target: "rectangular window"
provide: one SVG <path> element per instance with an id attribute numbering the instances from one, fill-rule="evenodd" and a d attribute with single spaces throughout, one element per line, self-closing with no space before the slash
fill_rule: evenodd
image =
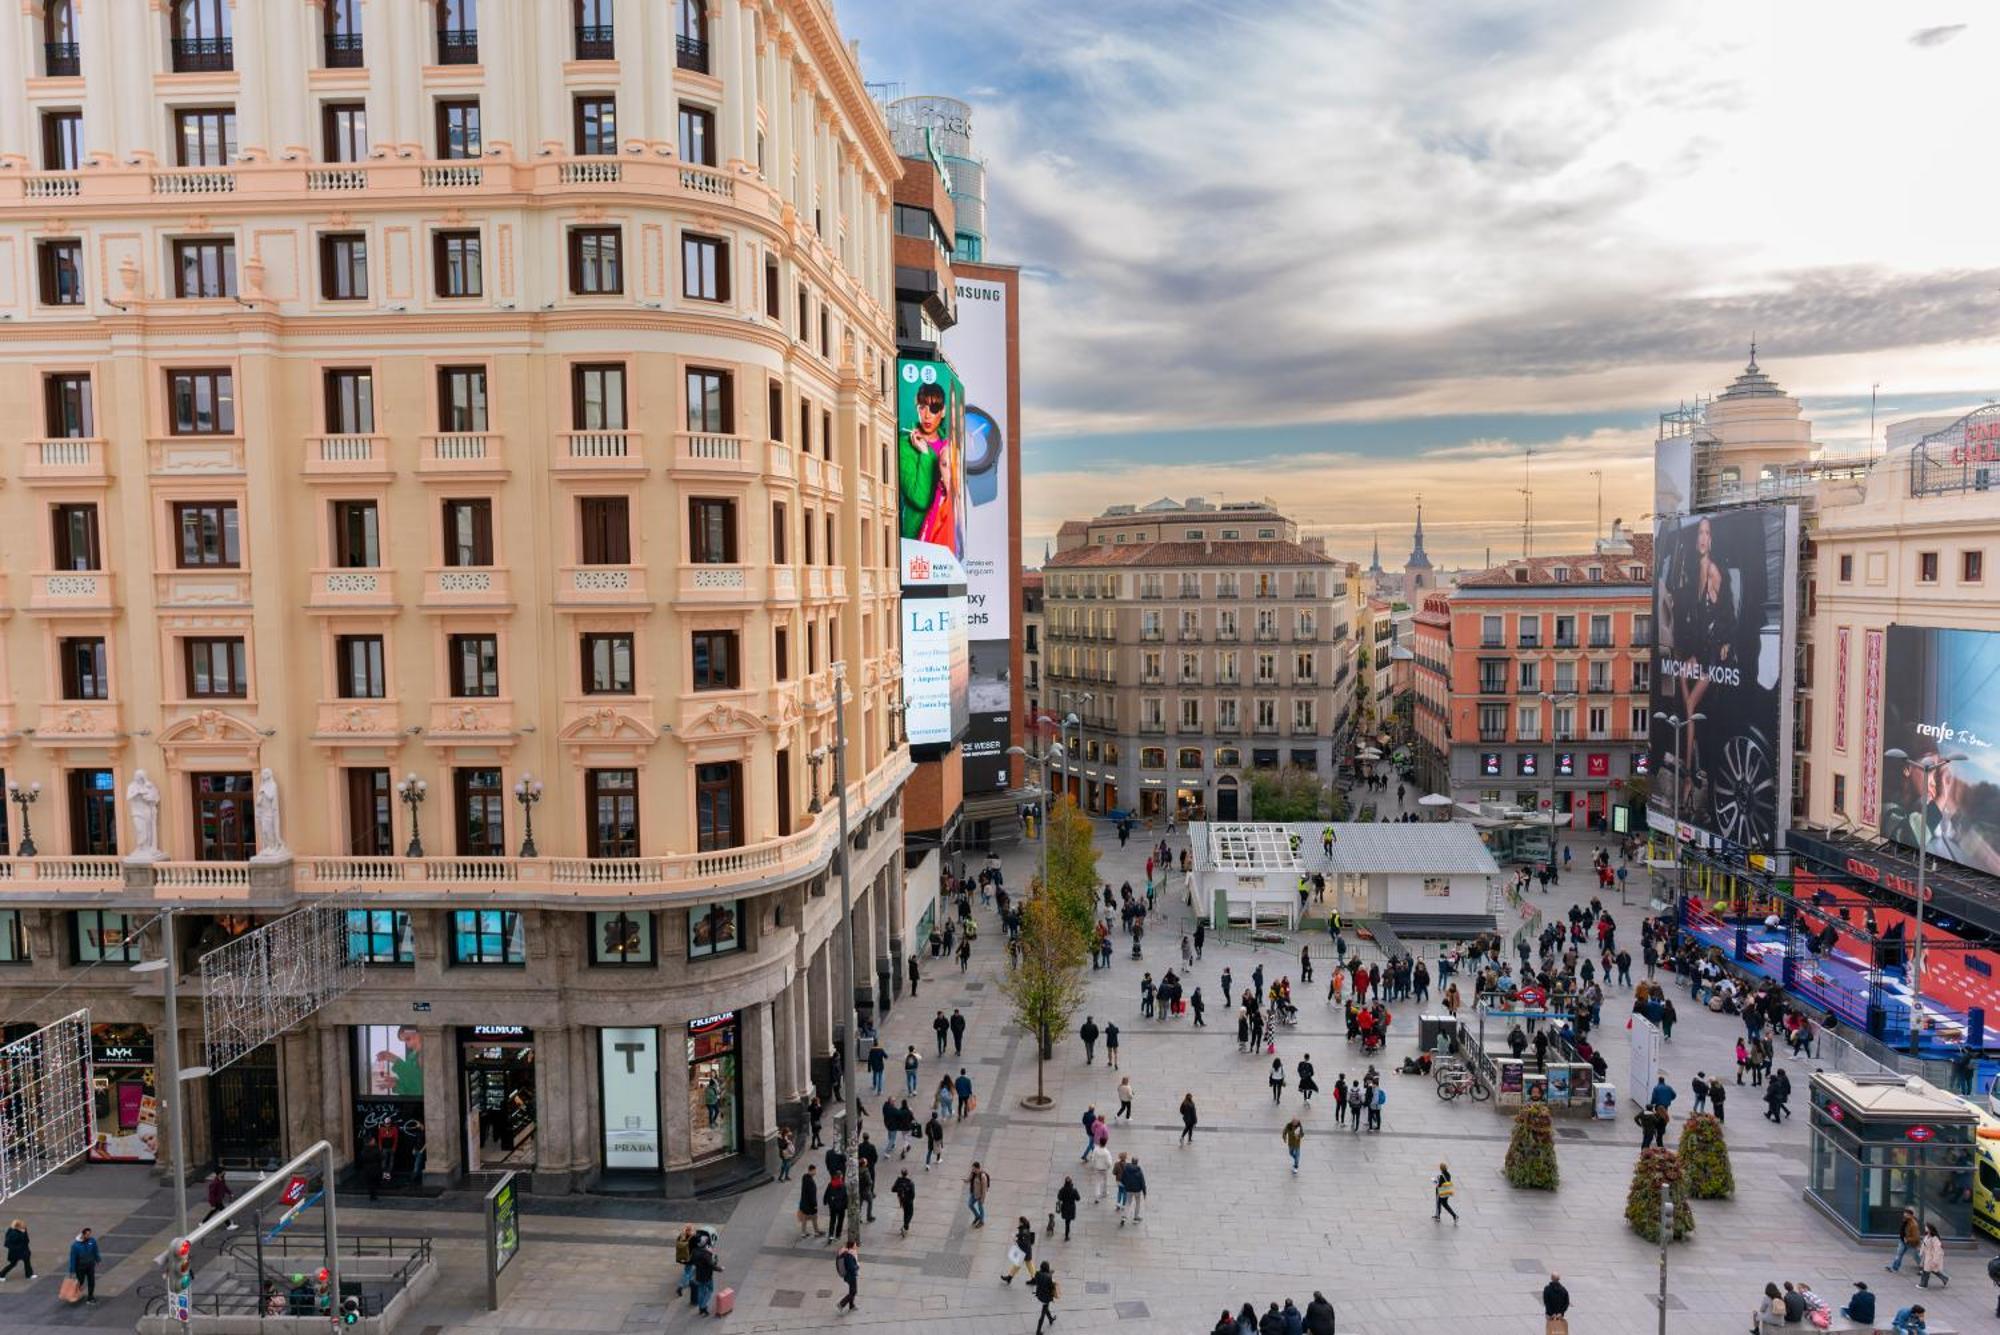
<path id="1" fill-rule="evenodd" d="M 325 64 L 327 68 L 362 68 L 364 61 L 363 25 L 360 10 L 362 0 L 325 0 L 323 29 Z"/>
<path id="2" fill-rule="evenodd" d="M 616 100 L 613 96 L 593 94 L 575 97 L 574 110 L 575 153 L 581 156 L 615 156 L 618 151 L 616 123 Z"/>
<path id="3" fill-rule="evenodd" d="M 1487 615 L 1482 617 L 1482 628 L 1481 643 L 1483 647 L 1501 647 L 1503 643 L 1503 617 L 1496 615 Z"/>
<path id="4" fill-rule="evenodd" d="M 632 563 L 629 533 L 629 502 L 625 496 L 611 497 L 583 497 L 579 501 L 581 563 L 585 565 L 626 565 Z"/>
<path id="5" fill-rule="evenodd" d="M 1853 577 L 1853 556 L 1849 554 L 1843 554 L 1839 557 L 1838 566 L 1838 578 L 1842 583 L 1851 582 Z"/>
<path id="6" fill-rule="evenodd" d="M 437 0 L 436 9 L 438 24 L 438 64 L 479 64 L 477 0 Z"/>
<path id="7" fill-rule="evenodd" d="M 679 156 L 683 161 L 710 167 L 717 166 L 713 112 L 684 104 L 679 107 Z"/>
<path id="8" fill-rule="evenodd" d="M 482 151 L 480 105 L 477 99 L 443 99 L 436 104 L 437 156 L 445 160 L 465 160 L 480 158 Z"/>
<path id="9" fill-rule="evenodd" d="M 696 631 L 691 634 L 691 689 L 697 691 L 736 689 L 739 683 L 738 660 L 738 634 L 734 631 Z"/>
<path id="10" fill-rule="evenodd" d="M 488 428 L 487 369 L 483 366 L 445 366 L 438 370 L 439 398 L 439 432 L 486 432 Z"/>
<path id="11" fill-rule="evenodd" d="M 343 699 L 386 699 L 386 684 L 384 638 L 379 635 L 343 635 L 337 637 L 335 643 L 335 688 L 337 697 Z"/>
<path id="12" fill-rule="evenodd" d="M 444 500 L 442 507 L 443 564 L 455 567 L 483 567 L 494 565 L 491 501 L 485 498 Z"/>
<path id="13" fill-rule="evenodd" d="M 245 698 L 248 693 L 246 641 L 240 637 L 184 637 L 182 641 L 187 696 L 191 698 Z"/>
<path id="14" fill-rule="evenodd" d="M 393 824 L 394 800 L 390 771 L 385 768 L 368 767 L 344 769 L 347 804 L 347 850 L 350 856 L 393 856 L 395 852 L 395 834 Z M 399 914 L 394 915 L 407 923 L 407 915 Z M 406 957 L 393 962 L 410 963 Z"/>
<path id="15" fill-rule="evenodd" d="M 351 569 L 380 567 L 381 562 L 379 511 L 377 503 L 371 500 L 344 500 L 331 502 L 332 551 L 334 566 Z"/>
<path id="16" fill-rule="evenodd" d="M 570 286 L 572 293 L 584 295 L 616 294 L 622 292 L 621 229 L 614 227 L 578 227 L 570 229 L 568 236 Z"/>
<path id="17" fill-rule="evenodd" d="M 439 298 L 478 298 L 483 292 L 480 232 L 473 230 L 441 230 L 433 234 L 435 292 Z"/>
<path id="18" fill-rule="evenodd" d="M 683 236 L 683 264 L 684 294 L 689 298 L 726 303 L 730 298 L 730 254 L 727 242 L 721 238 L 688 233 Z"/>
<path id="19" fill-rule="evenodd" d="M 690 562 L 704 564 L 734 564 L 738 561 L 734 501 L 725 499 L 691 498 L 689 502 Z"/>
<path id="20" fill-rule="evenodd" d="M 65 637 L 58 641 L 63 698 L 69 700 L 105 700 L 110 698 L 105 640 L 101 637 Z"/>
<path id="21" fill-rule="evenodd" d="M 653 915 L 648 912 L 611 911 L 590 913 L 591 945 L 591 963 L 599 966 L 652 965 L 655 959 Z"/>
<path id="22" fill-rule="evenodd" d="M 47 171 L 72 171 L 81 169 L 83 161 L 82 113 L 76 110 L 43 111 L 41 119 L 42 135 L 42 170 Z"/>
<path id="23" fill-rule="evenodd" d="M 572 366 L 572 427 L 580 431 L 621 431 L 627 429 L 625 364 L 621 363 L 587 364 L 582 363 Z"/>
<path id="24" fill-rule="evenodd" d="M 183 299 L 225 299 L 237 296 L 234 240 L 227 238 L 207 237 L 175 240 L 172 244 L 176 297 Z"/>
<path id="25" fill-rule="evenodd" d="M 447 657 L 449 693 L 453 698 L 494 698 L 500 695 L 497 636 L 481 634 L 462 634 L 448 636 Z"/>
<path id="26" fill-rule="evenodd" d="M 83 278 L 83 254 L 81 242 L 74 239 L 50 239 L 36 242 L 38 293 L 41 304 L 52 306 L 81 305 L 84 301 Z"/>
<path id="27" fill-rule="evenodd" d="M 587 856 L 594 858 L 636 858 L 640 856 L 640 827 L 636 769 L 590 769 L 585 772 Z"/>
<path id="28" fill-rule="evenodd" d="M 219 567 L 231 568 L 240 567 L 240 528 L 237 508 L 235 502 L 179 502 L 172 506 L 177 539 L 177 565 L 181 568 Z"/>
<path id="29" fill-rule="evenodd" d="M 143 921 L 139 915 L 113 911 L 81 910 L 74 913 L 72 920 L 75 961 L 78 965 L 103 962 L 136 963 L 142 958 L 142 934 L 137 930 Z"/>
<path id="30" fill-rule="evenodd" d="M 764 310 L 766 317 L 774 321 L 781 318 L 780 281 L 780 271 L 778 263 L 774 258 L 766 258 L 764 272 Z"/>
<path id="31" fill-rule="evenodd" d="M 1844 814 L 1846 810 L 1847 784 L 1845 775 L 1836 773 L 1832 778 L 1832 808 L 1834 812 Z"/>
<path id="32" fill-rule="evenodd" d="M 322 107 L 323 161 L 330 163 L 359 163 L 367 160 L 369 151 L 366 127 L 365 104 L 358 102 L 328 102 Z"/>
<path id="33" fill-rule="evenodd" d="M 86 373 L 55 373 L 44 377 L 45 429 L 50 438 L 82 439 L 95 436 L 91 377 Z"/>
<path id="34" fill-rule="evenodd" d="M 66 777 L 70 831 L 70 853 L 75 856 L 111 857 L 118 855 L 115 776 L 110 769 L 81 769 L 68 771 Z"/>
<path id="35" fill-rule="evenodd" d="M 697 851 L 705 852 L 740 847 L 745 842 L 741 808 L 741 767 L 739 762 L 712 762 L 695 766 L 695 784 L 697 827 Z"/>
<path id="36" fill-rule="evenodd" d="M 171 432 L 178 435 L 231 435 L 235 433 L 233 373 L 225 369 L 181 369 L 167 372 Z"/>
<path id="37" fill-rule="evenodd" d="M 349 959 L 369 965 L 412 965 L 415 957 L 408 913 L 403 910 L 347 910 L 347 951 Z"/>
<path id="38" fill-rule="evenodd" d="M 780 626 L 774 629 L 773 652 L 774 674 L 777 681 L 790 681 L 789 662 L 789 631 L 787 627 Z"/>
<path id="39" fill-rule="evenodd" d="M 526 955 L 524 925 L 519 912 L 500 910 L 458 910 L 453 912 L 452 963 L 462 966 L 509 966 L 526 964 Z"/>
<path id="40" fill-rule="evenodd" d="M 371 435 L 375 430 L 372 390 L 372 372 L 365 369 L 337 369 L 324 372 L 326 430 L 329 435 Z"/>
<path id="41" fill-rule="evenodd" d="M 245 862 L 255 853 L 254 816 L 255 780 L 249 772 L 202 773 L 192 776 L 196 860 L 207 862 Z"/>
<path id="42" fill-rule="evenodd" d="M 505 857 L 504 818 L 506 797 L 501 771 L 487 768 L 460 768 L 453 771 L 456 826 L 456 848 L 459 856 Z"/>
<path id="43" fill-rule="evenodd" d="M 691 907 L 688 913 L 688 958 L 693 959 L 733 952 L 743 947 L 743 903 L 739 900 Z"/>
<path id="44" fill-rule="evenodd" d="M 27 934 L 20 910 L 0 910 L 0 964 L 23 964 L 32 962 Z"/>
<path id="45" fill-rule="evenodd" d="M 581 638 L 583 693 L 593 695 L 630 695 L 634 688 L 634 637 L 630 632 L 586 633 Z"/>
<path id="46" fill-rule="evenodd" d="M 726 371 L 690 366 L 686 372 L 687 431 L 700 434 L 734 434 L 733 376 Z"/>
<path id="47" fill-rule="evenodd" d="M 55 504 L 51 508 L 53 568 L 59 571 L 94 571 L 102 569 L 102 562 L 97 505 L 90 503 Z"/>
<path id="48" fill-rule="evenodd" d="M 1613 638 L 1611 617 L 1607 615 L 1592 615 L 1589 622 L 1590 648 L 1613 648 Z"/>
<path id="49" fill-rule="evenodd" d="M 319 239 L 322 297 L 329 301 L 362 300 L 368 297 L 367 250 L 365 235 L 361 233 L 325 233 Z"/>
<path id="50" fill-rule="evenodd" d="M 781 566 L 788 564 L 788 508 L 783 502 L 774 502 L 772 506 L 771 523 L 771 551 L 773 564 Z"/>
<path id="51" fill-rule="evenodd" d="M 181 109 L 174 113 L 178 165 L 184 167 L 224 167 L 232 164 L 237 154 L 236 119 L 234 108 L 226 107 Z"/>
<path id="52" fill-rule="evenodd" d="M 1939 576 L 1939 554 L 1934 551 L 1918 553 L 1918 570 L 1917 575 L 1919 583 L 1937 583 Z"/>
<path id="53" fill-rule="evenodd" d="M 614 0 L 575 0 L 574 7 L 576 51 L 575 58 L 579 60 L 611 60 L 615 58 Z"/>
<path id="54" fill-rule="evenodd" d="M 1961 553 L 1961 582 L 1975 584 L 1983 581 L 1983 551 L 1969 550 Z"/>

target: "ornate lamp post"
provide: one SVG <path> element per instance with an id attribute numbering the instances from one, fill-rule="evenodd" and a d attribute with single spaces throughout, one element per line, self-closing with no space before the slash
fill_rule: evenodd
<path id="1" fill-rule="evenodd" d="M 41 787 L 39 782 L 32 782 L 25 788 L 10 778 L 6 784 L 8 798 L 19 808 L 22 833 L 21 840 L 17 850 L 18 856 L 25 858 L 34 858 L 38 852 L 33 839 L 30 821 L 30 808 L 39 798 Z"/>
<path id="2" fill-rule="evenodd" d="M 419 810 L 427 795 L 428 784 L 411 772 L 395 786 L 399 799 L 408 807 L 411 836 L 405 856 L 414 859 L 424 857 L 419 828 Z"/>
<path id="3" fill-rule="evenodd" d="M 533 831 L 532 816 L 534 807 L 543 799 L 544 785 L 530 773 L 524 771 L 514 787 L 514 795 L 524 812 L 524 836 L 519 855 L 523 859 L 539 857 Z"/>

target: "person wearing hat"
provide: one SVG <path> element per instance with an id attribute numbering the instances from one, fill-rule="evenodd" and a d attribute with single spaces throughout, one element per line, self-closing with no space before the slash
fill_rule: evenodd
<path id="1" fill-rule="evenodd" d="M 1876 1297 L 1866 1282 L 1856 1281 L 1854 1285 L 1855 1291 L 1848 1304 L 1840 1309 L 1841 1316 L 1858 1324 L 1871 1327 L 1876 1317 Z"/>

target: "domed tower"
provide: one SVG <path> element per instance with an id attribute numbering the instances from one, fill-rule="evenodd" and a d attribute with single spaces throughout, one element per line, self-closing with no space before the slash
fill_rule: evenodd
<path id="1" fill-rule="evenodd" d="M 1754 341 L 1746 368 L 1726 389 L 1705 406 L 1705 431 L 1696 436 L 1696 494 L 1712 504 L 1756 495 L 1760 484 L 1777 479 L 1787 471 L 1808 462 L 1814 448 L 1811 422 L 1802 417 L 1798 399 L 1786 393 L 1758 366 Z"/>

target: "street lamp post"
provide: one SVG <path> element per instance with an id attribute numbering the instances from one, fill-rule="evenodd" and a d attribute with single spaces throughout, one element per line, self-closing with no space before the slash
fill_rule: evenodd
<path id="1" fill-rule="evenodd" d="M 1685 742 L 1686 733 L 1695 723 L 1706 721 L 1706 714 L 1694 711 L 1685 721 L 1676 714 L 1655 711 L 1651 717 L 1667 724 L 1674 733 L 1676 763 L 1673 778 L 1673 823 L 1672 840 L 1676 893 L 1681 886 L 1681 792 L 1686 771 Z"/>
<path id="2" fill-rule="evenodd" d="M 534 807 L 543 799 L 544 785 L 528 772 L 524 772 L 514 788 L 514 794 L 524 812 L 524 836 L 519 855 L 523 859 L 538 858 L 538 851 L 533 831 L 532 814 Z"/>
<path id="3" fill-rule="evenodd" d="M 846 662 L 837 660 L 831 665 L 834 682 L 835 706 L 834 782 L 840 857 L 840 895 L 843 946 L 848 983 L 846 1005 L 848 1019 L 841 1068 L 848 1112 L 845 1133 L 850 1172 L 859 1134 L 860 1108 L 859 1081 L 853 1058 L 858 1038 L 857 983 L 852 905 L 848 799 L 845 766 L 846 751 L 845 692 Z M 857 1247 L 860 1239 L 860 1210 L 849 1210 L 846 1242 Z"/>
<path id="4" fill-rule="evenodd" d="M 1058 741 L 1051 746 L 1046 754 L 1036 755 L 1019 746 L 1008 747 L 1007 754 L 1019 756 L 1036 763 L 1041 801 L 1041 818 L 1039 823 L 1041 882 L 1045 892 L 1049 883 L 1048 860 L 1048 822 L 1050 811 L 1048 779 L 1048 765 L 1051 760 L 1062 761 L 1066 751 Z"/>
<path id="5" fill-rule="evenodd" d="M 1885 758 L 1916 768 L 1922 776 L 1923 805 L 1915 819 L 1918 868 L 1914 923 L 1907 973 L 1910 993 L 1910 1050 L 1913 1058 L 1919 1054 L 1920 1030 L 1922 1011 L 1921 985 L 1923 966 L 1923 913 L 1927 895 L 1927 845 L 1930 832 L 1929 812 L 1933 777 L 1948 766 L 1966 759 L 1963 754 L 1931 755 L 1917 761 L 1900 748 L 1892 748 L 1884 752 Z"/>
<path id="6" fill-rule="evenodd" d="M 1551 738 L 1551 747 L 1549 771 L 1547 777 L 1547 806 L 1550 840 L 1550 857 L 1552 870 L 1556 865 L 1560 851 L 1556 831 L 1554 802 L 1557 752 L 1554 747 L 1564 740 L 1556 735 L 1554 708 L 1558 703 L 1573 703 L 1577 698 L 1574 693 L 1541 692 L 1538 697 L 1549 705 L 1549 727 Z"/>
<path id="7" fill-rule="evenodd" d="M 17 849 L 17 855 L 24 858 L 34 858 L 38 851 L 33 839 L 30 821 L 30 808 L 39 798 L 41 786 L 37 780 L 24 787 L 11 779 L 6 784 L 8 798 L 19 808 L 22 831 L 22 837 Z"/>
<path id="8" fill-rule="evenodd" d="M 395 786 L 398 797 L 408 807 L 411 836 L 405 856 L 412 859 L 422 858 L 424 854 L 421 842 L 419 823 L 419 810 L 427 795 L 427 783 L 411 772 Z"/>

